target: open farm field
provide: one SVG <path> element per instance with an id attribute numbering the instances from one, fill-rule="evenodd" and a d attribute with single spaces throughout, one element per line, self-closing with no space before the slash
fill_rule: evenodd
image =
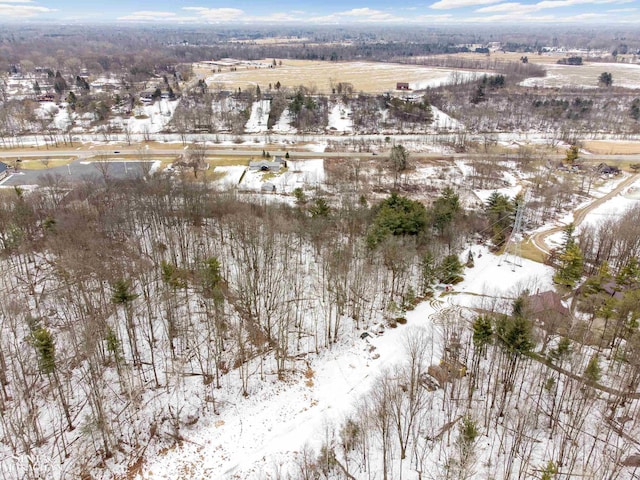
<path id="1" fill-rule="evenodd" d="M 594 154 L 605 155 L 627 155 L 640 154 L 640 142 L 631 142 L 609 141 L 601 140 L 603 141 L 597 141 L 586 141 L 582 142 L 583 148 L 584 148 Z"/>
<path id="2" fill-rule="evenodd" d="M 243 39 L 231 40 L 230 43 L 248 44 L 261 45 L 284 45 L 300 43 L 305 43 L 309 41 L 309 37 L 270 37 L 253 39 Z"/>
<path id="3" fill-rule="evenodd" d="M 232 89 L 245 88 L 258 85 L 264 90 L 269 84 L 274 85 L 278 82 L 284 87 L 295 87 L 301 85 L 315 88 L 318 93 L 332 93 L 332 86 L 340 82 L 351 83 L 355 92 L 382 93 L 395 90 L 397 82 L 408 82 L 412 89 L 431 87 L 457 82 L 456 80 L 482 74 L 468 70 L 459 70 L 443 68 L 383 63 L 355 62 L 328 62 L 297 60 L 283 60 L 282 65 L 275 68 L 237 67 L 237 72 L 226 69 L 219 73 L 210 74 L 205 80 L 210 88 Z"/>
<path id="4" fill-rule="evenodd" d="M 587 63 L 579 66 L 551 64 L 552 65 L 546 65 L 547 73 L 546 77 L 532 78 L 528 78 L 520 84 L 524 86 L 550 88 L 573 87 L 586 88 L 597 88 L 599 76 L 604 72 L 608 72 L 612 74 L 614 87 L 621 87 L 633 89 L 640 89 L 640 65 L 625 64 L 619 63 Z"/>
<path id="5" fill-rule="evenodd" d="M 550 52 L 539 55 L 535 53 L 505 52 L 492 52 L 488 54 L 484 54 L 468 52 L 444 56 L 445 58 L 467 60 L 480 68 L 485 64 L 487 69 L 500 62 L 520 62 L 522 57 L 526 56 L 529 63 L 541 65 L 547 69 L 547 77 L 535 77 L 526 79 L 520 85 L 532 87 L 555 88 L 568 87 L 597 88 L 599 75 L 604 72 L 612 73 L 614 86 L 627 88 L 640 89 L 640 65 L 628 63 L 611 63 L 589 62 L 587 57 L 583 55 L 584 64 L 579 66 L 567 65 L 561 65 L 557 63 L 560 59 L 579 54 L 569 54 L 561 52 Z M 435 57 L 416 57 L 415 61 L 426 60 Z"/>
<path id="6" fill-rule="evenodd" d="M 485 60 L 488 62 L 519 62 L 522 56 L 526 56 L 529 63 L 548 65 L 556 64 L 556 61 L 567 56 L 566 54 L 557 52 L 552 52 L 539 55 L 535 53 L 507 52 L 492 52 L 489 54 L 485 54 L 469 52 L 446 55 L 447 57 L 456 58 L 461 58 L 467 60 L 478 61 Z"/>

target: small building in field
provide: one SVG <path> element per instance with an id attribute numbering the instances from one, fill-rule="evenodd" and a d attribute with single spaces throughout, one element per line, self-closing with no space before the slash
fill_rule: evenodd
<path id="1" fill-rule="evenodd" d="M 396 90 L 408 91 L 411 90 L 408 82 L 397 82 L 396 86 Z"/>

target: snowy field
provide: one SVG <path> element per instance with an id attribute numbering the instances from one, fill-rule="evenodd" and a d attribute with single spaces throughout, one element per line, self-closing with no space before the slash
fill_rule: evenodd
<path id="1" fill-rule="evenodd" d="M 297 188 L 310 189 L 317 187 L 323 184 L 325 179 L 324 166 L 324 159 L 310 159 L 302 161 L 287 161 L 288 167 L 276 173 L 257 171 L 259 170 L 251 170 L 246 167 L 221 167 L 225 170 L 219 170 L 219 166 L 215 171 L 227 171 L 232 176 L 230 182 L 234 181 L 238 173 L 239 169 L 247 170 L 241 182 L 239 176 L 237 184 L 239 190 L 269 193 L 288 194 Z M 263 191 L 265 184 L 275 186 L 275 191 Z M 227 181 L 225 176 L 222 181 Z"/>
<path id="2" fill-rule="evenodd" d="M 545 66 L 547 73 L 546 77 L 535 77 L 526 79 L 519 84 L 523 86 L 534 87 L 555 88 L 564 87 L 597 88 L 599 76 L 604 72 L 608 72 L 612 74 L 614 86 L 636 89 L 640 89 L 640 65 L 613 63 L 595 63 L 577 66 L 552 64 Z"/>
<path id="3" fill-rule="evenodd" d="M 554 271 L 552 267 L 526 259 L 518 258 L 514 260 L 512 256 L 496 256 L 488 252 L 487 248 L 482 246 L 472 246 L 471 250 L 474 256 L 474 268 L 465 270 L 465 277 L 463 281 L 455 286 L 454 293 L 451 297 L 451 302 L 463 306 L 469 307 L 490 309 L 497 301 L 506 300 L 507 311 L 514 299 L 525 290 L 533 293 L 540 291 L 553 290 L 552 276 Z M 466 261 L 467 250 L 461 256 L 462 260 Z"/>
<path id="4" fill-rule="evenodd" d="M 243 166 L 215 166 L 214 173 L 223 175 L 218 181 L 223 185 L 231 187 L 236 187 L 239 183 L 241 178 L 247 167 Z"/>

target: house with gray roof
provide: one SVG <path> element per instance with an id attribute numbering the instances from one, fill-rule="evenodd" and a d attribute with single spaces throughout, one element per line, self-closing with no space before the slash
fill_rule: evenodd
<path id="1" fill-rule="evenodd" d="M 249 169 L 267 172 L 267 171 L 274 172 L 279 172 L 283 165 L 280 161 L 273 161 L 261 160 L 259 161 L 254 161 L 249 163 Z"/>

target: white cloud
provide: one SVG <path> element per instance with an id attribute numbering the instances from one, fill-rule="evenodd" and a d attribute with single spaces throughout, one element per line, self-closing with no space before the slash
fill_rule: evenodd
<path id="1" fill-rule="evenodd" d="M 511 16 L 527 14 L 548 9 L 564 8 L 579 5 L 590 5 L 616 3 L 621 3 L 621 0 L 544 0 L 534 4 L 524 4 L 517 2 L 512 2 L 502 3 L 485 7 L 475 10 L 476 13 L 493 13 L 508 12 Z M 587 12 L 585 15 L 589 15 Z"/>
<path id="2" fill-rule="evenodd" d="M 448 14 L 443 14 L 441 15 L 420 15 L 412 19 L 413 22 L 428 22 L 451 21 L 455 19 L 454 15 Z"/>
<path id="3" fill-rule="evenodd" d="M 575 15 L 568 15 L 564 16 L 554 15 L 527 16 L 524 20 L 520 11 L 514 11 L 508 14 L 487 16 L 471 17 L 460 20 L 467 23 L 513 23 L 526 21 L 528 23 L 577 23 L 586 22 L 601 23 L 608 20 L 610 21 L 609 16 L 601 13 L 587 13 Z"/>
<path id="4" fill-rule="evenodd" d="M 499 4 L 485 7 L 475 10 L 475 12 L 480 13 L 490 13 L 509 12 L 513 15 L 516 11 L 518 14 L 532 12 L 538 10 L 535 5 L 526 5 L 518 3 L 501 3 Z"/>
<path id="5" fill-rule="evenodd" d="M 391 22 L 396 22 L 407 21 L 402 17 L 397 16 L 390 13 L 365 7 L 366 8 L 356 8 L 346 11 L 333 13 L 328 15 L 309 18 L 309 22 L 314 23 L 334 23 L 349 22 L 368 23 Z"/>
<path id="6" fill-rule="evenodd" d="M 242 20 L 245 13 L 243 10 L 235 8 L 218 8 L 196 7 L 184 7 L 183 10 L 196 12 L 201 18 L 201 20 L 212 23 L 227 22 L 234 20 Z"/>
<path id="7" fill-rule="evenodd" d="M 11 19 L 12 18 L 26 18 L 36 16 L 41 14 L 54 12 L 58 10 L 31 4 L 31 1 L 9 0 L 0 0 L 0 17 Z"/>
<path id="8" fill-rule="evenodd" d="M 128 15 L 122 16 L 116 19 L 120 21 L 143 22 L 164 22 L 187 23 L 197 22 L 198 18 L 196 17 L 182 17 L 173 12 L 161 11 L 137 11 Z"/>
<path id="9" fill-rule="evenodd" d="M 429 6 L 431 7 L 429 8 L 443 10 L 477 6 L 480 5 L 486 5 L 491 4 L 498 3 L 502 0 L 441 0 Z"/>

